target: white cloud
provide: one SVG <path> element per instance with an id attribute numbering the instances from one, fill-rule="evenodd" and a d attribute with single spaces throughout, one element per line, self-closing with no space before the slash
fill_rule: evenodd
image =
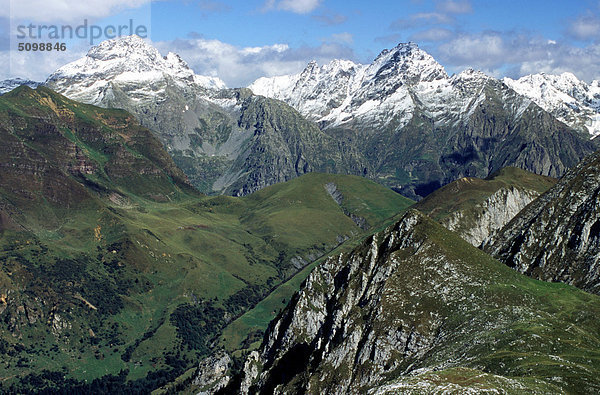
<path id="1" fill-rule="evenodd" d="M 583 48 L 570 45 L 563 42 L 550 40 L 541 37 L 512 33 L 490 32 L 485 32 L 477 34 L 461 34 L 439 46 L 434 54 L 445 64 L 456 72 L 468 67 L 477 68 L 498 77 L 505 76 L 518 77 L 528 74 L 543 72 L 551 74 L 559 74 L 566 71 L 572 72 L 581 79 L 589 81 L 600 78 L 600 70 L 598 66 L 600 62 L 600 44 L 593 44 Z"/>
<path id="2" fill-rule="evenodd" d="M 317 8 L 320 4 L 322 0 L 282 0 L 278 1 L 274 0 L 267 0 L 264 5 L 263 8 L 264 11 L 275 9 L 292 12 L 300 14 L 306 14 L 311 12 Z"/>
<path id="3" fill-rule="evenodd" d="M 347 32 L 342 32 L 344 33 L 333 34 L 331 37 L 330 41 L 343 44 L 352 44 L 353 42 L 353 35 Z"/>
<path id="4" fill-rule="evenodd" d="M 7 17 L 12 19 L 33 21 L 38 22 L 51 22 L 55 23 L 60 22 L 64 23 L 80 21 L 86 18 L 101 18 L 113 15 L 127 9 L 137 8 L 143 5 L 151 2 L 151 0 L 43 0 L 2 0 L 2 5 L 0 8 L 0 17 Z"/>
<path id="5" fill-rule="evenodd" d="M 456 1 L 450 0 L 438 2 L 437 7 L 442 12 L 453 14 L 462 14 L 469 13 L 473 11 L 472 7 L 471 2 L 467 0 Z"/>
<path id="6" fill-rule="evenodd" d="M 179 39 L 174 41 L 154 43 L 163 54 L 170 51 L 178 53 L 198 74 L 220 77 L 229 87 L 247 86 L 256 79 L 263 76 L 271 76 L 296 73 L 302 70 L 310 60 L 315 60 L 321 64 L 336 58 L 353 59 L 355 53 L 342 43 L 327 41 L 316 47 L 309 47 L 291 48 L 286 44 L 276 44 L 257 47 L 239 47 L 217 40 L 198 37 L 187 39 Z M 341 36 L 347 40 L 348 37 Z"/>
<path id="7" fill-rule="evenodd" d="M 571 22 L 569 26 L 567 31 L 569 35 L 577 39 L 582 40 L 594 39 L 600 37 L 600 18 L 592 14 L 581 16 Z"/>
<path id="8" fill-rule="evenodd" d="M 83 48 L 76 49 L 72 48 L 64 52 L 58 51 L 54 52 L 41 52 L 25 51 L 21 52 L 15 51 L 0 51 L 0 80 L 5 79 L 19 77 L 41 82 L 45 81 L 48 76 L 54 71 L 64 65 L 84 56 L 88 50 Z"/>

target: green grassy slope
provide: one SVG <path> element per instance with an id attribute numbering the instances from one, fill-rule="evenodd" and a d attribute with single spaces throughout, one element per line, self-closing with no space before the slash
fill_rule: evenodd
<path id="1" fill-rule="evenodd" d="M 73 102 L 44 88 L 21 88 L 0 98 L 0 133 L 5 144 L 0 149 L 0 324 L 0 373 L 4 390 L 29 391 L 64 386 L 81 390 L 146 390 L 159 387 L 194 365 L 224 327 L 317 257 L 337 247 L 344 240 L 367 234 L 349 218 L 350 213 L 363 218 L 373 227 L 413 202 L 360 177 L 311 174 L 243 198 L 207 197 L 194 191 L 150 132 L 139 126 L 127 112 L 106 110 Z M 340 207 L 324 187 L 333 182 L 344 197 Z"/>

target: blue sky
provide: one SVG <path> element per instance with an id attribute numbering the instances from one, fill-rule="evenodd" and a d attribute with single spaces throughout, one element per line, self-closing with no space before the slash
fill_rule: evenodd
<path id="1" fill-rule="evenodd" d="M 150 27 L 150 39 L 163 54 L 170 51 L 179 53 L 197 73 L 218 76 L 230 86 L 246 85 L 255 78 L 300 71 L 308 61 L 313 60 L 323 63 L 335 58 L 344 58 L 367 64 L 382 50 L 394 46 L 400 42 L 412 41 L 433 55 L 451 74 L 472 66 L 496 77 L 508 76 L 515 77 L 536 72 L 559 73 L 569 71 L 587 81 L 600 78 L 600 0 L 552 1 L 407 0 L 403 1 L 273 0 L 225 1 L 215 0 L 89 0 L 85 3 L 79 0 L 0 0 L 8 5 L 0 16 L 0 55 L 11 60 L 2 77 L 24 77 L 43 79 L 56 68 L 83 55 L 90 46 L 87 41 L 69 42 L 66 53 L 42 54 L 9 53 L 8 45 L 18 43 L 11 28 L 24 22 L 78 25 L 85 19 L 100 26 L 123 23 L 131 18 Z"/>

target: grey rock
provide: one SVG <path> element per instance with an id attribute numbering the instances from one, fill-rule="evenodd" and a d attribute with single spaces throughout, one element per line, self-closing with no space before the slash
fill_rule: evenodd
<path id="1" fill-rule="evenodd" d="M 551 189 L 536 200 L 522 211 L 498 233 L 484 244 L 483 249 L 514 269 L 520 272 L 545 281 L 556 281 L 574 285 L 590 292 L 600 293 L 600 152 L 591 155 L 570 171 Z"/>

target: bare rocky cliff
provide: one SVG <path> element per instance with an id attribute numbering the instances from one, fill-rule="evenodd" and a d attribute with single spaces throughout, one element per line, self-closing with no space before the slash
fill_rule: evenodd
<path id="1" fill-rule="evenodd" d="M 561 179 L 558 184 L 525 209 L 500 232 L 485 243 L 484 250 L 520 272 L 542 280 L 564 282 L 598 294 L 600 287 L 600 153 L 595 153 L 584 160 Z"/>
<path id="2" fill-rule="evenodd" d="M 458 233 L 464 239 L 474 246 L 478 247 L 493 234 L 498 231 L 513 218 L 532 201 L 540 195 L 537 191 L 512 187 L 513 188 L 502 188 L 493 194 L 483 202 L 469 209 L 457 211 L 444 219 L 441 223 L 447 228 Z"/>

